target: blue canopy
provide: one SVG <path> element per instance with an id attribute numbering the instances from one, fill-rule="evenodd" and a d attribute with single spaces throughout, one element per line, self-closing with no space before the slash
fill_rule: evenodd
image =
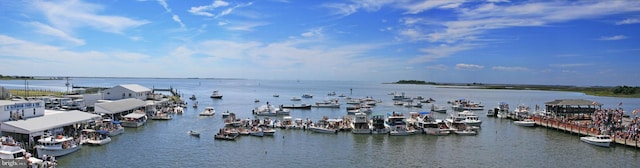
<path id="1" fill-rule="evenodd" d="M 427 115 L 431 112 L 421 112 L 418 114 L 423 115 Z"/>
<path id="2" fill-rule="evenodd" d="M 111 122 L 114 124 L 120 124 L 122 122 L 115 120 Z"/>
<path id="3" fill-rule="evenodd" d="M 108 134 L 109 132 L 105 130 L 98 130 L 95 132 L 102 134 Z"/>

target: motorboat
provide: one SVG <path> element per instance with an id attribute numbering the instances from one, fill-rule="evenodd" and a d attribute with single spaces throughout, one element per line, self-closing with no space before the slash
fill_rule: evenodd
<path id="1" fill-rule="evenodd" d="M 266 136 L 274 136 L 274 135 L 276 131 L 275 129 L 271 128 L 264 127 L 263 126 L 262 131 L 265 137 Z"/>
<path id="2" fill-rule="evenodd" d="M 389 131 L 389 135 L 394 136 L 402 136 L 411 135 L 415 133 L 415 130 L 410 130 L 407 126 L 404 115 L 402 113 L 390 112 L 387 114 L 387 118 L 385 124 L 385 125 Z"/>
<path id="3" fill-rule="evenodd" d="M 290 114 L 290 110 L 289 109 L 279 108 L 272 105 L 266 104 L 268 105 L 263 105 L 259 107 L 256 107 L 252 112 L 254 115 L 259 116 L 273 116 L 284 115 L 288 115 Z"/>
<path id="4" fill-rule="evenodd" d="M 217 90 L 214 90 L 211 96 L 209 97 L 211 98 L 216 99 L 220 99 L 224 96 Z"/>
<path id="5" fill-rule="evenodd" d="M 353 121 L 351 125 L 352 129 L 351 132 L 355 134 L 370 134 L 371 132 L 370 123 L 369 125 L 369 120 L 366 113 L 365 113 L 359 112 L 361 113 L 356 113 Z"/>
<path id="6" fill-rule="evenodd" d="M 434 104 L 432 104 L 431 108 L 431 112 L 444 113 L 448 112 L 447 111 L 447 108 L 444 106 L 437 106 Z"/>
<path id="7" fill-rule="evenodd" d="M 451 122 L 461 122 L 469 125 L 470 126 L 475 126 L 480 127 L 482 123 L 482 122 L 475 113 L 471 112 L 472 111 L 464 110 L 466 111 L 459 112 L 454 115 L 453 114 L 448 117 L 447 120 L 449 120 Z"/>
<path id="8" fill-rule="evenodd" d="M 302 98 L 313 98 L 313 95 L 309 93 L 304 93 L 302 96 Z"/>
<path id="9" fill-rule="evenodd" d="M 222 140 L 231 141 L 235 141 L 236 139 L 239 135 L 240 134 L 232 135 L 228 134 L 222 129 L 220 129 L 220 130 L 214 137 L 215 140 Z"/>
<path id="10" fill-rule="evenodd" d="M 521 121 L 514 121 L 514 124 L 520 126 L 528 127 L 532 127 L 536 125 L 534 124 L 536 124 L 534 120 L 530 119 L 525 119 Z"/>
<path id="11" fill-rule="evenodd" d="M 56 136 L 50 136 L 46 135 L 42 138 L 37 140 L 38 144 L 34 147 L 39 158 L 44 158 L 44 156 L 52 156 L 56 157 L 61 156 L 78 151 L 81 147 L 80 142 L 74 140 L 74 138 L 60 135 Z"/>
<path id="12" fill-rule="evenodd" d="M 423 132 L 428 135 L 434 135 L 439 136 L 444 135 L 448 135 L 452 132 L 450 130 L 446 125 L 446 123 L 442 120 L 438 120 L 432 117 L 429 112 L 421 112 L 419 117 L 418 120 L 418 126 L 423 129 Z"/>
<path id="13" fill-rule="evenodd" d="M 509 111 L 509 105 L 507 103 L 503 102 L 501 102 L 498 107 L 494 108 L 494 112 L 496 117 L 503 119 L 508 117 Z"/>
<path id="14" fill-rule="evenodd" d="M 86 137 L 83 138 L 85 139 L 81 139 L 82 143 L 81 141 L 82 144 L 97 145 L 103 145 L 108 143 L 111 142 L 111 139 L 108 135 L 107 137 L 108 132 L 103 130 L 96 130 L 98 131 L 91 129 L 86 129 L 82 130 L 82 132 Z"/>
<path id="15" fill-rule="evenodd" d="M 224 118 L 225 118 L 229 117 L 230 113 L 228 110 L 226 111 L 225 111 L 221 113 L 223 119 Z"/>
<path id="16" fill-rule="evenodd" d="M 495 110 L 493 109 L 489 109 L 487 112 L 486 116 L 491 117 L 497 116 L 496 115 Z"/>
<path id="17" fill-rule="evenodd" d="M 314 103 L 316 104 L 315 107 L 322 108 L 340 108 L 340 104 L 339 104 L 337 99 L 333 99 L 335 100 L 326 100 L 322 102 L 318 102 Z"/>
<path id="18" fill-rule="evenodd" d="M 454 130 L 454 133 L 458 135 L 463 135 L 467 136 L 472 135 L 477 135 L 477 131 L 472 130 L 468 129 L 462 129 L 460 130 Z"/>
<path id="19" fill-rule="evenodd" d="M 107 119 L 103 120 L 102 124 L 104 124 L 104 126 L 102 130 L 104 130 L 108 132 L 107 135 L 111 137 L 114 136 L 120 135 L 120 134 L 124 133 L 124 127 L 121 126 L 121 122 L 119 121 L 114 121 L 110 119 Z"/>
<path id="20" fill-rule="evenodd" d="M 210 107 L 206 107 L 205 110 L 198 114 L 201 116 L 211 116 L 215 115 L 215 109 L 213 107 L 209 106 Z"/>
<path id="21" fill-rule="evenodd" d="M 301 99 L 297 97 L 293 97 L 289 100 L 294 101 L 301 101 Z"/>
<path id="22" fill-rule="evenodd" d="M 188 99 L 192 100 L 196 100 L 197 99 L 195 95 L 193 95 Z"/>
<path id="23" fill-rule="evenodd" d="M 147 123 L 147 117 L 145 113 L 138 112 L 134 112 L 123 116 L 123 120 L 121 120 L 121 125 L 124 127 L 130 127 L 134 128 L 142 126 Z"/>
<path id="24" fill-rule="evenodd" d="M 385 123 L 385 119 L 384 115 L 373 115 L 371 118 L 371 126 L 370 126 L 372 135 L 373 134 L 385 134 L 385 135 L 389 133 L 389 129 L 386 128 Z"/>
<path id="25" fill-rule="evenodd" d="M 273 94 L 273 97 L 279 97 L 279 94 Z"/>
<path id="26" fill-rule="evenodd" d="M 158 112 L 153 116 L 150 118 L 153 120 L 171 120 L 172 118 L 172 116 L 167 114 L 167 113 L 162 112 Z"/>
<path id="27" fill-rule="evenodd" d="M 43 167 L 40 165 L 43 165 L 43 160 L 39 159 L 35 157 L 31 157 L 31 154 L 21 147 L 17 145 L 8 145 L 4 144 L 0 146 L 0 160 L 22 159 L 24 159 L 32 165 L 34 165 L 31 167 Z M 7 167 L 11 167 L 13 166 L 9 166 Z"/>
<path id="28" fill-rule="evenodd" d="M 596 135 L 594 136 L 580 137 L 580 140 L 587 143 L 598 146 L 605 147 L 609 147 L 611 143 L 613 141 L 610 137 L 609 135 Z"/>
<path id="29" fill-rule="evenodd" d="M 191 130 L 187 132 L 189 135 L 197 137 L 200 137 L 200 132 L 192 130 Z"/>
<path id="30" fill-rule="evenodd" d="M 258 127 L 252 127 L 250 131 L 249 129 L 249 135 L 253 136 L 262 137 L 264 136 L 264 132 L 262 128 Z"/>
<path id="31" fill-rule="evenodd" d="M 323 119 L 322 119 L 315 123 L 310 126 L 309 127 L 310 130 L 317 133 L 334 134 L 338 132 L 338 128 L 337 130 L 336 127 L 335 123 L 339 121 L 335 119 L 328 119 L 328 117 L 324 116 Z"/>
<path id="32" fill-rule="evenodd" d="M 304 103 L 302 104 L 289 104 L 291 105 L 286 104 L 286 105 L 284 104 L 280 105 L 280 108 L 291 109 L 311 109 L 312 105 L 308 104 L 304 104 Z"/>

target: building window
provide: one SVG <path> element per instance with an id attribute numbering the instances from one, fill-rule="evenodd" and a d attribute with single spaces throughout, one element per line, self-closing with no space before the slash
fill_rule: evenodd
<path id="1" fill-rule="evenodd" d="M 132 95 L 133 94 L 129 93 L 129 97 L 132 97 Z"/>
<path id="2" fill-rule="evenodd" d="M 36 114 L 36 109 L 34 107 L 33 112 L 34 117 Z"/>

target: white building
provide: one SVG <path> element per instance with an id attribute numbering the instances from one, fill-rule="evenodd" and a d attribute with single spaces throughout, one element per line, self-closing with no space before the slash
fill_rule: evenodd
<path id="1" fill-rule="evenodd" d="M 117 100 L 131 98 L 135 98 L 141 100 L 146 100 L 148 96 L 152 94 L 152 90 L 146 87 L 136 84 L 126 84 L 122 85 L 119 85 L 109 89 L 102 91 L 103 96 L 105 100 Z"/>
<path id="2" fill-rule="evenodd" d="M 18 101 L 0 100 L 0 121 L 4 122 L 6 121 L 10 121 L 29 118 L 43 116 L 45 109 L 44 102 L 40 100 L 34 101 Z"/>

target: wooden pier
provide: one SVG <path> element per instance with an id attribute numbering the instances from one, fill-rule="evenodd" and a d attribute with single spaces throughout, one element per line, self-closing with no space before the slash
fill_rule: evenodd
<path id="1" fill-rule="evenodd" d="M 594 128 L 588 128 L 586 124 L 582 123 L 570 122 L 564 122 L 553 119 L 547 119 L 536 116 L 532 116 L 532 119 L 535 121 L 536 125 L 569 133 L 570 134 L 575 134 L 581 136 L 590 136 L 599 135 L 599 131 Z M 628 139 L 622 139 L 618 138 L 617 140 L 615 136 L 612 136 L 612 138 L 616 144 L 623 145 L 637 149 L 640 148 L 640 145 L 639 141 L 635 141 Z"/>

